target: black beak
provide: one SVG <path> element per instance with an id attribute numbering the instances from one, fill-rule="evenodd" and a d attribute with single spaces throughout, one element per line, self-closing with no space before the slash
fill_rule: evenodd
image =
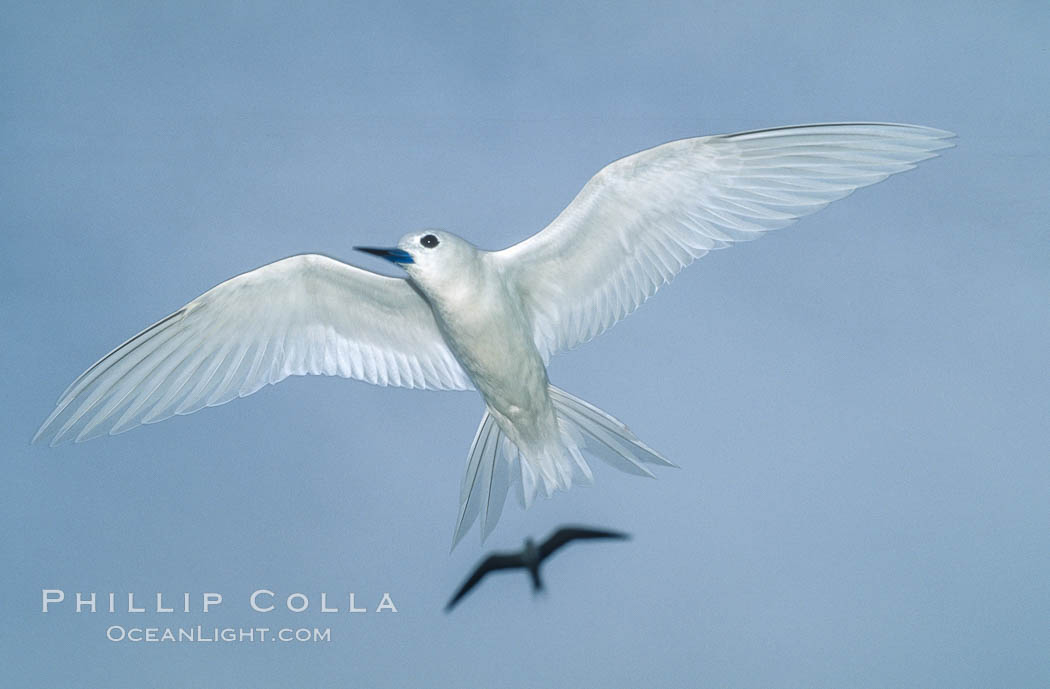
<path id="1" fill-rule="evenodd" d="M 414 263 L 411 255 L 406 251 L 396 248 L 386 248 L 364 247 L 353 247 L 356 250 L 371 254 L 383 258 L 396 264 L 409 264 Z"/>

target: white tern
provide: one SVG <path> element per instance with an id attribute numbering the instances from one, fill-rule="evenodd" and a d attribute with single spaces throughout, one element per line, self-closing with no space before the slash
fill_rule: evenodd
<path id="1" fill-rule="evenodd" d="M 407 234 L 391 249 L 361 248 L 403 267 L 408 278 L 387 277 L 317 254 L 291 256 L 223 282 L 110 352 L 71 383 L 35 436 L 52 444 L 110 434 L 243 397 L 292 375 L 339 375 L 382 385 L 481 392 L 486 408 L 469 453 L 453 540 L 456 544 L 480 516 L 482 540 L 494 529 L 512 486 L 526 509 L 538 492 L 546 496 L 592 478 L 585 452 L 630 473 L 653 476 L 646 465 L 672 465 L 612 416 L 550 384 L 545 366 L 552 355 L 586 342 L 625 317 L 687 265 L 710 251 L 787 225 L 858 189 L 909 169 L 950 145 L 951 132 L 903 124 L 846 123 L 794 126 L 673 141 L 618 160 L 601 169 L 546 229 L 500 252 L 483 250 L 450 232 L 431 230 Z"/>

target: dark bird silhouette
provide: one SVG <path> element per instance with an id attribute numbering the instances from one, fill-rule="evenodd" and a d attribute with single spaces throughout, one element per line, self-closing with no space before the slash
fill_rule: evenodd
<path id="1" fill-rule="evenodd" d="M 444 608 L 447 613 L 491 571 L 521 568 L 527 569 L 530 575 L 534 592 L 542 590 L 543 586 L 539 571 L 542 562 L 557 550 L 571 541 L 579 539 L 629 539 L 629 534 L 612 531 L 600 530 L 577 526 L 565 526 L 555 531 L 538 547 L 531 538 L 527 538 L 523 549 L 516 552 L 499 552 L 491 554 L 479 564 Z"/>

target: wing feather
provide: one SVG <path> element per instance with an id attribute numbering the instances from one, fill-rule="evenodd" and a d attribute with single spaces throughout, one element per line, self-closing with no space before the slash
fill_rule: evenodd
<path id="1" fill-rule="evenodd" d="M 588 182 L 567 208 L 541 232 L 496 254 L 508 278 L 521 294 L 532 321 L 535 342 L 545 358 L 591 339 L 629 314 L 686 266 L 709 251 L 752 239 L 815 212 L 858 189 L 905 170 L 951 146 L 951 132 L 907 124 L 846 123 L 795 126 L 674 141 L 624 158 L 605 167 Z"/>
<path id="2" fill-rule="evenodd" d="M 436 389 L 469 389 L 472 385 L 441 336 L 429 306 L 405 280 L 378 275 L 320 255 L 302 255 L 284 259 L 226 281 L 125 342 L 84 372 L 67 388 L 35 437 L 57 444 L 67 440 L 83 440 L 105 433 L 113 434 L 251 394 L 290 375 L 336 375 L 386 385 Z"/>

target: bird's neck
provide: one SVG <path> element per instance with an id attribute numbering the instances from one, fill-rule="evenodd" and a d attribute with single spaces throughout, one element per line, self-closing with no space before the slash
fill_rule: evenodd
<path id="1" fill-rule="evenodd" d="M 450 307 L 454 308 L 461 307 L 475 300 L 489 283 L 487 279 L 487 262 L 478 254 L 467 259 L 453 271 L 445 271 L 412 275 L 412 280 L 432 304 L 445 308 Z"/>
<path id="2" fill-rule="evenodd" d="M 436 275 L 432 274 L 413 276 L 413 280 L 429 302 L 440 320 L 456 315 L 461 317 L 465 314 L 479 314 L 486 311 L 488 304 L 501 297 L 502 282 L 495 273 L 490 261 L 485 260 L 484 252 L 479 252 L 453 271 Z"/>

